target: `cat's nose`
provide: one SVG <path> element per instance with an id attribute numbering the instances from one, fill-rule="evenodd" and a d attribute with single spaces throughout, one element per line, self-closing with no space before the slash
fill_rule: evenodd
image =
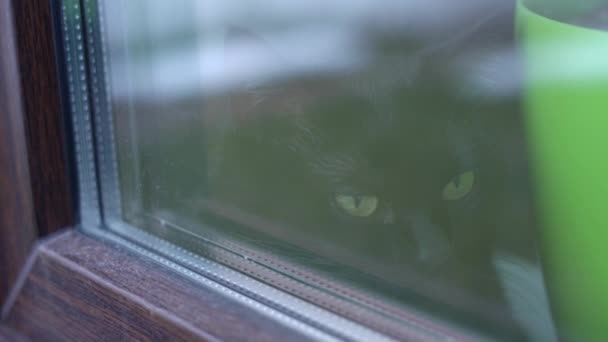
<path id="1" fill-rule="evenodd" d="M 391 225 L 395 223 L 395 215 L 393 210 L 391 209 L 393 208 L 389 208 L 383 215 L 382 219 L 384 224 L 389 224 Z"/>
<path id="2" fill-rule="evenodd" d="M 439 225 L 432 223 L 429 216 L 421 213 L 418 213 L 410 218 L 410 230 L 417 246 L 417 262 L 423 264 L 438 264 L 443 262 L 450 256 L 451 248 L 448 237 Z"/>

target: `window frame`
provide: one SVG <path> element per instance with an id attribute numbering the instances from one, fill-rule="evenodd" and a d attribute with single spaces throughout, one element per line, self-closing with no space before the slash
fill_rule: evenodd
<path id="1" fill-rule="evenodd" d="M 146 336 L 153 338 L 168 336 L 186 339 L 208 340 L 236 338 L 275 339 L 343 338 L 348 337 L 321 331 L 318 336 L 315 326 L 306 334 L 301 333 L 315 324 L 293 314 L 287 317 L 292 324 L 286 324 L 285 318 L 271 319 L 260 311 L 274 310 L 257 301 L 245 298 L 251 305 L 237 301 L 232 293 L 210 293 L 190 278 L 201 277 L 188 269 L 176 273 L 178 265 L 155 254 L 148 249 L 132 246 L 123 238 L 99 229 L 102 223 L 98 204 L 97 215 L 83 212 L 83 198 L 94 202 L 104 195 L 97 192 L 98 172 L 95 165 L 84 172 L 78 169 L 76 146 L 83 142 L 93 145 L 92 137 L 80 139 L 71 133 L 71 127 L 79 117 L 68 114 L 77 105 L 85 116 L 91 113 L 90 88 L 70 94 L 70 73 L 62 62 L 67 58 L 64 48 L 64 29 L 73 30 L 76 22 L 63 22 L 62 4 L 93 4 L 95 0 L 0 0 L 0 7 L 14 22 L 14 31 L 10 21 L 0 22 L 0 46 L 14 44 L 14 59 L 7 64 L 1 59 L 0 70 L 14 70 L 0 75 L 0 132 L 8 126 L 14 150 L 7 153 L 0 149 L 0 160 L 11 160 L 15 163 L 0 163 L 0 175 L 8 175 L 13 187 L 0 190 L 1 196 L 20 195 L 19 205 L 0 212 L 0 251 L 8 251 L 9 255 L 0 257 L 0 266 L 15 265 L 9 272 L 9 284 L 0 283 L 0 300 L 3 323 L 31 338 L 93 338 L 117 334 L 132 337 Z M 412 338 L 418 340 L 432 340 L 448 337 L 458 340 L 473 340 L 476 333 L 452 336 L 441 331 L 442 323 L 434 321 L 437 334 L 419 334 L 412 328 Z M 163 278 L 162 284 L 139 283 L 136 270 L 153 273 Z M 28 172 L 15 173 L 10 167 L 25 168 Z M 154 325 L 149 335 L 137 335 Z M 86 315 L 100 319 L 92 325 Z M 20 99 L 12 102 L 2 102 L 4 93 L 7 99 Z M 203 323 L 198 317 L 215 317 Z M 194 302 L 200 305 L 195 309 L 186 305 Z M 53 297 L 42 295 L 53 292 L 61 294 Z M 91 178 L 76 180 L 84 173 Z M 13 251 L 4 247 L 13 245 L 18 247 Z M 6 237 L 22 239 L 16 243 Z M 94 56 L 90 54 L 83 59 L 88 60 Z M 27 317 L 43 318 L 38 321 Z M 68 20 L 84 20 L 78 17 Z M 85 77 L 91 74 L 85 69 Z M 117 262 L 104 263 L 110 259 Z M 83 100 L 75 104 L 74 99 Z"/>
<path id="2" fill-rule="evenodd" d="M 24 121 L 25 116 L 23 106 L 21 102 L 20 76 L 17 70 L 18 63 L 16 39 L 16 31 L 14 25 L 13 10 L 9 0 L 0 0 L 0 71 L 0 204 L 0 285 L 0 304 L 3 303 L 18 275 L 19 270 L 25 261 L 36 235 L 36 229 L 33 214 L 34 201 L 30 193 L 31 187 L 28 166 Z"/>

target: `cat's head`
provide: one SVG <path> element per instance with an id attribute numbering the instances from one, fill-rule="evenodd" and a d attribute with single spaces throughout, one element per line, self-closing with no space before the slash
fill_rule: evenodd
<path id="1" fill-rule="evenodd" d="M 425 272 L 458 256 L 465 260 L 488 260 L 498 218 L 507 198 L 508 177 L 501 147 L 517 125 L 517 106 L 513 98 L 496 98 L 471 92 L 463 79 L 492 78 L 486 64 L 479 68 L 463 61 L 467 56 L 478 55 L 501 42 L 481 40 L 473 31 L 436 44 L 415 49 L 408 43 L 401 49 L 392 47 L 390 53 L 382 54 L 357 67 L 337 73 L 295 74 L 291 77 L 260 78 L 251 83 L 244 82 L 231 96 L 234 129 L 227 134 L 224 143 L 224 182 L 218 182 L 220 196 L 245 210 L 281 224 L 281 236 L 292 235 L 295 241 L 309 241 L 305 247 L 327 255 L 344 253 L 392 265 L 415 265 Z M 277 63 L 291 63 L 259 35 L 240 30 L 232 33 L 231 40 L 243 42 Z M 327 248 L 313 241 L 324 241 Z"/>

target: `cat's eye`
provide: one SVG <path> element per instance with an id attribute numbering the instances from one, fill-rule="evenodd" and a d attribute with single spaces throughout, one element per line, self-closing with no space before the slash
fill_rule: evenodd
<path id="1" fill-rule="evenodd" d="M 452 201 L 459 200 L 463 198 L 469 194 L 472 190 L 475 182 L 475 171 L 468 171 L 462 173 L 455 177 L 447 184 L 445 186 L 442 193 L 442 198 L 447 201 Z"/>
<path id="2" fill-rule="evenodd" d="M 369 217 L 375 212 L 378 207 L 379 202 L 378 197 L 371 195 L 356 195 L 336 194 L 334 198 L 336 205 L 342 210 L 346 213 L 352 216 L 361 217 Z"/>

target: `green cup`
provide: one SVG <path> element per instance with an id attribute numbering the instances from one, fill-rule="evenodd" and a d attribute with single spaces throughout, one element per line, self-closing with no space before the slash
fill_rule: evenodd
<path id="1" fill-rule="evenodd" d="M 608 341 L 608 31 L 583 27 L 585 23 L 600 8 L 608 9 L 608 0 L 583 1 L 519 0 L 517 12 L 517 30 L 525 67 L 525 105 L 527 125 L 541 226 L 540 233 L 542 257 L 552 309 L 561 339 L 581 341 Z"/>

